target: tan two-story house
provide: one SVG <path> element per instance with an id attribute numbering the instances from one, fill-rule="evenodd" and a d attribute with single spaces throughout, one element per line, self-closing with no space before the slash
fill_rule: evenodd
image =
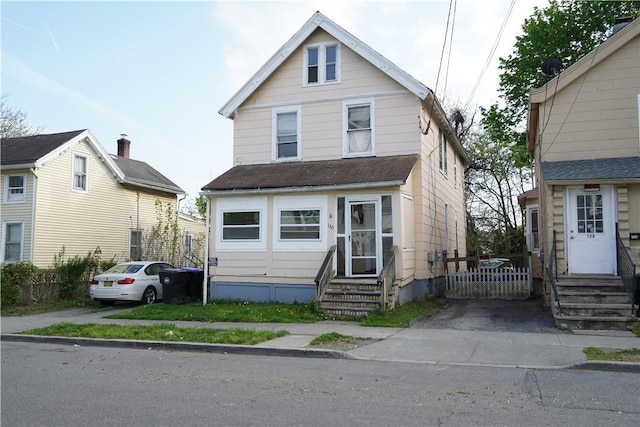
<path id="1" fill-rule="evenodd" d="M 332 288 L 340 288 L 340 298 L 325 307 L 347 307 L 347 299 L 362 300 L 368 292 L 374 300 L 405 303 L 435 286 L 443 275 L 442 251 L 465 253 L 464 167 L 469 160 L 432 91 L 318 11 L 291 37 L 220 110 L 220 114 L 234 121 L 233 167 L 203 187 L 201 192 L 208 198 L 210 229 L 208 249 L 211 298 L 308 302 L 310 298 L 329 299 L 319 288 L 324 273 L 331 277 Z M 384 295 L 379 295 L 379 278 L 391 270 L 395 274 Z M 368 305 L 364 302 L 350 305 L 352 314 Z"/>
<path id="2" fill-rule="evenodd" d="M 68 132 L 1 139 L 1 171 L 2 207 L 0 217 L 2 223 L 0 257 L 2 263 L 26 261 L 40 267 L 48 267 L 63 249 L 65 258 L 77 255 L 82 257 L 100 247 L 102 259 L 137 260 L 144 257 L 145 234 L 157 221 L 159 203 L 176 210 L 179 198 L 185 191 L 145 162 L 130 158 L 130 141 L 123 136 L 117 142 L 117 155 L 110 155 L 88 129 Z M 179 220 L 186 239 L 194 239 L 198 233 L 204 234 L 204 222 Z"/>
<path id="3" fill-rule="evenodd" d="M 624 319 L 638 308 L 633 308 L 634 279 L 633 264 L 640 265 L 640 133 L 639 128 L 640 86 L 640 19 L 636 19 L 618 31 L 585 56 L 552 79 L 544 86 L 530 91 L 527 141 L 529 153 L 535 160 L 536 192 L 530 193 L 527 203 L 530 247 L 541 250 L 546 267 L 545 286 L 559 324 L 579 327 L 601 327 L 624 323 Z"/>

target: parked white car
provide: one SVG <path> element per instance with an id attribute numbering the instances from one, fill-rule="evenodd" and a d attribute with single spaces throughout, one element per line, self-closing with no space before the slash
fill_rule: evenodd
<path id="1" fill-rule="evenodd" d="M 117 301 L 140 301 L 144 304 L 150 304 L 162 299 L 162 285 L 159 279 L 159 272 L 164 269 L 175 268 L 171 264 L 160 261 L 132 261 L 118 264 L 92 279 L 90 287 L 90 297 L 104 306 L 111 306 Z"/>

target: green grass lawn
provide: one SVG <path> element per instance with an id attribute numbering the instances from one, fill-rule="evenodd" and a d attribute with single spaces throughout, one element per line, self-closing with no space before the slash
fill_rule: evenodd
<path id="1" fill-rule="evenodd" d="M 632 362 L 640 363 L 640 348 L 627 349 L 621 350 L 601 348 L 591 347 L 583 348 L 583 351 L 587 357 L 587 360 L 594 361 L 609 361 Z"/>
<path id="2" fill-rule="evenodd" d="M 253 345 L 290 334 L 286 330 L 275 331 L 261 331 L 250 329 L 235 328 L 225 329 L 203 328 L 180 328 L 171 323 L 150 325 L 132 325 L 96 324 L 74 324 L 65 322 L 52 325 L 48 327 L 33 329 L 21 333 L 27 335 L 54 336 L 112 339 L 123 339 L 180 342 Z"/>
<path id="3" fill-rule="evenodd" d="M 126 311 L 105 316 L 108 318 L 121 319 L 154 320 L 181 321 L 222 322 L 280 323 L 311 323 L 327 318 L 322 312 L 317 312 L 312 304 L 251 303 L 247 302 L 215 301 L 204 305 L 197 303 L 177 305 L 163 303 L 138 306 Z"/>
<path id="4" fill-rule="evenodd" d="M 410 302 L 400 307 L 383 312 L 376 312 L 372 313 L 363 319 L 360 323 L 362 326 L 381 327 L 408 327 L 410 322 L 415 319 L 423 317 L 429 317 L 436 313 L 442 307 L 442 303 L 437 300 L 422 300 Z"/>

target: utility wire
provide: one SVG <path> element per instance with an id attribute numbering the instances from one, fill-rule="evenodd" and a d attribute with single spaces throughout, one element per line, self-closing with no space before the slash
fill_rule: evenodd
<path id="1" fill-rule="evenodd" d="M 441 102 L 443 103 L 446 96 L 446 90 L 447 86 L 450 67 L 451 54 L 452 50 L 455 22 L 457 6 L 457 0 L 453 0 L 453 16 L 451 25 L 451 29 L 449 39 L 449 50 L 448 54 L 446 71 L 445 76 L 444 87 L 442 93 L 443 93 Z M 445 44 L 446 42 L 446 36 L 445 38 Z"/>
<path id="2" fill-rule="evenodd" d="M 505 29 L 506 25 L 515 6 L 516 0 L 512 0 L 506 15 L 503 21 L 495 41 L 474 87 L 469 98 L 464 107 L 465 112 L 467 110 L 474 96 L 494 55 L 496 51 Z"/>

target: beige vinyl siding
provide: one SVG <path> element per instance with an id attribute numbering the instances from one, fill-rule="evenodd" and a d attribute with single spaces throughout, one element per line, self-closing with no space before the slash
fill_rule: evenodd
<path id="1" fill-rule="evenodd" d="M 0 211 L 0 233 L 4 233 L 2 223 L 7 222 L 23 222 L 23 236 L 22 261 L 31 261 L 31 240 L 33 228 L 33 218 L 34 186 L 34 176 L 28 169 L 23 170 L 14 170 L 1 173 L 0 186 L 2 190 L 2 205 Z M 4 203 L 5 197 L 5 181 L 9 175 L 15 175 L 18 174 L 25 174 L 25 201 L 21 203 Z M 0 237 L 0 242 L 4 241 Z"/>
<path id="2" fill-rule="evenodd" d="M 290 105 L 300 105 L 302 118 L 300 140 L 302 161 L 311 161 L 341 158 L 343 154 L 343 100 L 366 98 L 373 98 L 375 106 L 375 154 L 381 156 L 419 153 L 419 132 L 416 121 L 420 106 L 416 97 L 388 76 L 343 44 L 341 50 L 341 82 L 314 86 L 302 86 L 304 45 L 290 56 L 249 98 L 239 109 L 234 119 L 234 164 L 263 164 L 272 162 L 272 108 Z M 306 43 L 332 41 L 331 36 L 319 29 Z"/>
<path id="3" fill-rule="evenodd" d="M 450 141 L 447 142 L 448 173 L 446 175 L 439 170 L 438 139 L 439 130 L 433 119 L 429 132 L 421 138 L 422 155 L 418 166 L 414 170 L 415 251 L 415 275 L 418 280 L 442 275 L 444 271 L 444 265 L 441 259 L 431 264 L 428 260 L 428 254 L 432 252 L 442 252 L 447 247 L 446 236 L 446 228 L 448 224 L 449 255 L 453 257 L 453 251 L 456 247 L 455 218 L 455 211 L 458 211 L 458 248 L 460 256 L 466 256 L 466 224 L 463 185 L 454 186 L 453 160 L 455 153 Z M 445 225 L 445 205 L 448 205 L 448 223 Z M 462 168 L 459 164 L 458 174 L 462 173 Z"/>
<path id="4" fill-rule="evenodd" d="M 638 104 L 637 97 L 640 91 L 640 38 L 636 38 L 609 56 L 606 60 L 599 63 L 553 97 L 540 106 L 538 132 L 543 134 L 541 146 L 544 161 L 558 161 L 637 156 L 640 152 L 639 145 Z"/>
<path id="5" fill-rule="evenodd" d="M 34 246 L 34 264 L 45 267 L 51 265 L 54 255 L 59 253 L 64 245 L 66 258 L 76 255 L 84 256 L 100 246 L 103 258 L 109 259 L 113 257 L 120 261 L 129 259 L 129 230 L 140 224 L 141 228 L 149 228 L 156 223 L 155 200 L 160 199 L 175 206 L 176 200 L 174 195 L 146 193 L 126 188 L 118 183 L 110 171 L 99 159 L 90 147 L 82 142 L 38 170 L 39 178 Z M 71 173 L 74 153 L 89 155 L 88 193 L 72 191 Z"/>

